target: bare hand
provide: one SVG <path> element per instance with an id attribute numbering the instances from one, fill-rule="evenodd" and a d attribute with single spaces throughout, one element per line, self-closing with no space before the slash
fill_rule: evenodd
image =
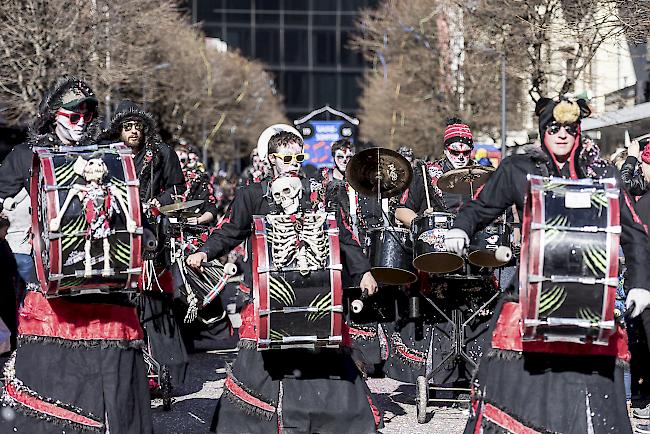
<path id="1" fill-rule="evenodd" d="M 363 276 L 360 283 L 360 287 L 362 291 L 366 291 L 368 295 L 372 295 L 376 293 L 378 289 L 377 283 L 371 273 L 368 270 Z"/>
<path id="2" fill-rule="evenodd" d="M 198 252 L 193 254 L 192 254 L 187 257 L 186 262 L 190 267 L 197 269 L 201 269 L 202 262 L 203 263 L 207 261 L 207 254 L 203 252 Z"/>
<path id="3" fill-rule="evenodd" d="M 639 141 L 635 140 L 632 140 L 628 148 L 628 156 L 631 156 L 637 158 L 635 159 L 639 159 L 640 153 L 640 146 Z"/>

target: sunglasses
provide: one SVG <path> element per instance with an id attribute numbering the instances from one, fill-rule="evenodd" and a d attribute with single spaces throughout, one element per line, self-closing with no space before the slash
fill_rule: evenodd
<path id="1" fill-rule="evenodd" d="M 79 123 L 82 117 L 85 123 L 87 124 L 91 122 L 94 116 L 93 112 L 78 113 L 78 112 L 67 113 L 62 111 L 58 111 L 57 114 L 65 117 L 69 118 L 70 122 L 75 125 Z"/>
<path id="2" fill-rule="evenodd" d="M 452 156 L 457 157 L 462 154 L 463 155 L 467 157 L 469 157 L 470 156 L 472 151 L 470 150 L 463 151 L 453 150 L 449 149 L 448 151 Z"/>
<path id="3" fill-rule="evenodd" d="M 563 127 L 566 133 L 570 135 L 576 137 L 578 130 L 578 126 L 576 123 L 570 124 L 560 124 L 556 122 L 553 122 L 546 127 L 546 131 L 549 135 L 553 135 L 557 134 Z"/>
<path id="4" fill-rule="evenodd" d="M 306 158 L 306 153 L 292 154 L 275 153 L 271 155 L 273 155 L 278 158 L 281 158 L 282 160 L 285 164 L 289 164 L 293 161 L 295 160 L 298 164 L 302 163 Z"/>
<path id="5" fill-rule="evenodd" d="M 129 131 L 134 128 L 137 131 L 142 131 L 143 128 L 143 124 L 139 122 L 132 121 L 130 122 L 123 122 L 122 127 L 123 131 Z"/>

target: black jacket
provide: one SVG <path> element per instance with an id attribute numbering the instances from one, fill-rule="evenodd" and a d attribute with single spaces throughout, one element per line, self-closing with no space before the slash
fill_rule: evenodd
<path id="1" fill-rule="evenodd" d="M 504 212 L 512 204 L 516 205 L 519 215 L 523 216 L 524 199 L 527 192 L 527 174 L 547 176 L 551 173 L 557 176 L 546 154 L 540 150 L 532 150 L 525 155 L 515 155 L 505 158 L 487 182 L 476 200 L 470 202 L 463 207 L 455 220 L 454 227 L 464 230 L 470 238 Z M 624 251 L 628 274 L 626 278 L 626 288 L 650 288 L 650 269 L 647 265 L 648 257 L 648 240 L 644 227 L 634 221 L 635 211 L 632 200 L 622 188 L 620 194 L 620 218 L 622 229 L 620 240 Z M 598 178 L 619 178 L 616 170 L 611 164 L 592 168 Z M 559 174 L 567 178 L 568 174 L 563 171 Z"/>
<path id="2" fill-rule="evenodd" d="M 639 161 L 633 156 L 628 156 L 625 161 L 620 170 L 620 176 L 624 187 L 632 196 L 642 196 L 648 191 L 648 187 L 646 181 L 641 173 L 636 173 L 636 169 Z"/>
<path id="3" fill-rule="evenodd" d="M 199 250 L 206 253 L 209 261 L 221 257 L 243 242 L 248 240 L 252 233 L 253 216 L 270 214 L 273 205 L 269 197 L 270 193 L 267 181 L 239 187 L 227 213 L 219 228 L 213 232 L 206 242 Z M 363 274 L 371 269 L 370 264 L 357 241 L 341 218 L 342 214 L 340 209 L 336 214 L 339 228 L 341 259 L 348 273 L 358 282 Z M 248 287 L 252 289 L 251 260 L 251 243 L 247 241 L 247 255 L 249 259 L 244 270 L 245 282 Z M 313 209 L 309 194 L 309 180 L 303 180 L 304 193 L 301 204 L 303 209 L 309 210 Z"/>

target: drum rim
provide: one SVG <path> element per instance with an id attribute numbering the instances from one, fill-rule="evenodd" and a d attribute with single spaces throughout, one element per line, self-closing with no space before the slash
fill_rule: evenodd
<path id="1" fill-rule="evenodd" d="M 368 234 L 377 232 L 386 231 L 390 231 L 401 232 L 406 233 L 410 235 L 411 231 L 407 228 L 399 227 L 395 227 L 389 226 L 387 227 L 379 227 L 371 228 L 367 230 Z"/>

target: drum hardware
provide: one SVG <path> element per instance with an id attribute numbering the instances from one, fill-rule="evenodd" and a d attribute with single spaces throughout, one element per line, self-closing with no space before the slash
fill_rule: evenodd
<path id="1" fill-rule="evenodd" d="M 408 302 L 408 306 L 409 318 L 412 319 L 418 319 L 420 316 L 420 297 L 416 295 L 417 296 L 409 296 Z"/>
<path id="2" fill-rule="evenodd" d="M 355 154 L 350 160 L 346 169 L 346 178 L 349 184 L 359 193 L 368 197 L 377 197 L 379 202 L 384 198 L 388 198 L 398 195 L 408 187 L 411 181 L 413 173 L 412 168 L 408 160 L 395 151 L 385 148 L 370 148 Z"/>
<path id="3" fill-rule="evenodd" d="M 471 165 L 467 167 L 451 170 L 444 173 L 437 181 L 437 186 L 443 191 L 451 193 L 474 196 L 475 189 L 485 184 L 494 171 L 491 167 Z"/>

